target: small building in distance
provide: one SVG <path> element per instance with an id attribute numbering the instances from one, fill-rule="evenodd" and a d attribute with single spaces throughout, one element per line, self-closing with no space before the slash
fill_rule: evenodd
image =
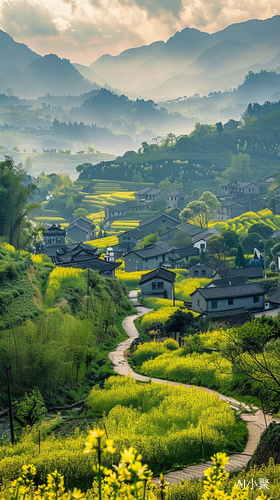
<path id="1" fill-rule="evenodd" d="M 139 245 L 139 240 L 137 236 L 131 231 L 125 231 L 125 232 L 118 236 L 118 244 L 112 247 L 115 253 L 116 259 L 120 258 L 125 254 L 130 252 L 134 247 Z M 132 230 L 136 233 L 137 230 Z"/>
<path id="2" fill-rule="evenodd" d="M 167 194 L 166 199 L 166 204 L 167 208 L 175 207 L 179 207 L 183 208 L 187 205 L 189 196 L 182 190 L 175 190 Z"/>
<path id="3" fill-rule="evenodd" d="M 70 223 L 66 230 L 67 237 L 71 238 L 74 242 L 85 241 L 89 241 L 94 239 L 95 235 L 94 231 L 96 227 L 92 222 L 92 221 L 82 216 L 80 216 L 70 222 Z"/>
<path id="4" fill-rule="evenodd" d="M 48 257 L 52 258 L 56 256 L 56 251 L 62 247 L 66 245 L 65 244 L 66 231 L 62 229 L 54 224 L 50 227 L 50 228 L 43 232 L 44 252 Z"/>
<path id="5" fill-rule="evenodd" d="M 177 246 L 171 246 L 166 243 L 162 241 L 160 241 L 154 244 L 147 245 L 143 248 L 139 249 L 134 249 L 130 252 L 124 255 L 125 267 L 125 271 L 128 272 L 141 271 L 152 270 L 162 265 L 163 264 L 167 266 L 171 267 L 171 263 L 169 260 L 169 256 L 174 250 L 176 251 Z"/>
<path id="6" fill-rule="evenodd" d="M 244 276 L 249 280 L 264 279 L 264 271 L 263 267 L 259 266 L 254 267 L 236 268 L 231 268 L 226 271 L 226 276 L 229 277 Z"/>
<path id="7" fill-rule="evenodd" d="M 257 283 L 247 283 L 240 285 L 234 285 L 218 287 L 198 288 L 191 294 L 192 300 L 192 309 L 197 312 L 203 313 L 205 312 L 209 314 L 218 312 L 244 308 L 250 311 L 264 309 L 264 292 L 261 286 Z"/>
<path id="8" fill-rule="evenodd" d="M 234 195 L 237 197 L 241 195 L 258 195 L 259 193 L 259 187 L 257 184 L 250 182 L 246 182 L 233 181 L 226 183 L 222 184 L 222 191 L 227 195 Z"/>
<path id="9" fill-rule="evenodd" d="M 189 277 L 192 278 L 203 278 L 212 279 L 217 273 L 216 269 L 210 264 L 206 261 L 204 260 L 200 260 L 200 261 L 196 263 L 191 265 L 189 268 Z"/>
<path id="10" fill-rule="evenodd" d="M 84 270 L 89 268 L 98 272 L 102 277 L 113 278 L 115 277 L 115 269 L 121 265 L 121 263 L 107 261 L 103 259 L 96 253 L 98 249 L 88 245 L 83 244 L 85 243 L 77 243 L 79 244 L 67 245 L 59 250 L 57 250 L 55 258 L 52 259 L 54 263 L 58 266 L 65 267 L 72 267 L 82 269 Z"/>
<path id="11" fill-rule="evenodd" d="M 134 200 L 130 200 L 116 205 L 109 206 L 105 206 L 105 215 L 106 219 L 114 219 L 121 218 L 127 214 L 127 212 L 131 212 L 142 211 L 143 209 L 143 205 Z"/>
<path id="12" fill-rule="evenodd" d="M 164 201 L 166 200 L 166 196 L 168 193 L 168 191 L 163 189 L 151 187 L 145 187 L 140 190 L 135 192 L 134 197 L 135 195 L 135 200 L 138 202 L 149 204 L 160 201 Z"/>
<path id="13" fill-rule="evenodd" d="M 141 239 L 148 235 L 153 233 L 158 232 L 159 236 L 163 232 L 165 232 L 175 227 L 181 223 L 181 221 L 179 218 L 169 214 L 165 212 L 160 212 L 139 222 L 138 229 L 139 233 Z"/>
<path id="14" fill-rule="evenodd" d="M 149 297 L 157 297 L 169 299 L 174 301 L 174 284 L 176 277 L 175 273 L 160 267 L 142 276 L 139 283 L 141 290 L 141 294 L 143 299 Z"/>
<path id="15" fill-rule="evenodd" d="M 241 285 L 247 282 L 248 281 L 246 277 L 244 276 L 238 276 L 234 277 L 229 277 L 217 279 L 214 279 L 209 283 L 205 286 L 205 288 L 216 287 L 230 286 Z"/>

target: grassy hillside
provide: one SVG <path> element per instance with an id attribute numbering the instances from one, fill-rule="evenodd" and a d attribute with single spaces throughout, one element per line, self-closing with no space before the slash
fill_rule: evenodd
<path id="1" fill-rule="evenodd" d="M 12 395 L 17 397 L 36 387 L 41 391 L 46 401 L 61 404 L 68 403 L 84 398 L 92 384 L 105 378 L 112 372 L 107 355 L 117 343 L 125 337 L 121 326 L 122 318 L 130 312 L 132 308 L 126 297 L 125 286 L 116 280 L 103 279 L 95 271 L 90 271 L 89 288 L 91 294 L 87 295 L 87 279 L 86 272 L 79 269 L 55 267 L 46 255 L 32 255 L 26 252 L 14 251 L 13 247 L 2 243 L 0 250 L 0 380 L 4 375 L 4 366 L 11 365 L 12 383 Z M 0 400 L 0 406 L 7 407 L 7 394 L 3 390 Z"/>

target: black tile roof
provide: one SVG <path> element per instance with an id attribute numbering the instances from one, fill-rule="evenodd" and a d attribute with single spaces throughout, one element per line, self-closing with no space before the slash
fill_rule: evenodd
<path id="1" fill-rule="evenodd" d="M 194 225 L 187 222 L 187 223 L 180 225 L 179 230 L 182 231 L 192 237 L 203 231 L 204 230 L 200 227 Z"/>
<path id="2" fill-rule="evenodd" d="M 124 203 L 114 205 L 106 206 L 106 208 L 109 212 L 112 211 L 119 211 L 128 210 L 131 208 L 137 207 L 142 208 L 142 204 L 134 200 L 129 200 L 125 202 L 122 202 Z"/>
<path id="3" fill-rule="evenodd" d="M 180 219 L 176 218 L 169 214 L 164 212 L 160 212 L 156 214 L 141 221 L 140 220 L 139 227 L 140 228 L 157 220 L 163 216 L 174 222 L 180 223 Z"/>
<path id="4" fill-rule="evenodd" d="M 204 265 L 215 270 L 214 266 L 210 264 L 207 260 L 203 259 L 204 260 L 200 260 L 200 261 L 195 263 L 188 267 L 190 268 L 187 269 L 191 269 L 191 268 L 196 266 L 201 267 L 199 266 Z"/>
<path id="5" fill-rule="evenodd" d="M 176 249 L 176 246 L 171 246 L 164 242 L 160 241 L 155 244 L 148 245 L 145 247 L 141 249 L 133 250 L 127 254 L 125 255 L 129 255 L 129 253 L 134 253 L 138 256 L 144 259 L 158 256 L 166 254 L 170 252 L 175 249 Z"/>
<path id="6" fill-rule="evenodd" d="M 220 311 L 206 313 L 207 316 L 210 316 L 212 321 L 219 323 L 225 324 L 229 327 L 233 327 L 238 325 L 242 325 L 246 323 L 251 321 L 252 317 L 249 311 L 244 308 L 239 308 L 241 309 L 236 309 L 228 311 Z"/>
<path id="7" fill-rule="evenodd" d="M 243 276 L 237 276 L 235 277 L 230 277 L 218 279 L 215 279 L 213 280 L 204 287 L 205 288 L 209 288 L 212 284 L 217 287 L 228 286 L 241 285 L 247 282 L 247 277 Z"/>
<path id="8" fill-rule="evenodd" d="M 55 262 L 58 266 L 65 267 L 74 267 L 82 269 L 86 269 L 89 268 L 98 271 L 110 271 L 120 266 L 122 264 L 119 262 L 108 262 L 98 258 L 97 259 L 93 258 L 92 259 L 88 259 L 84 261 L 78 262 L 80 261 L 76 261 L 69 263 L 59 262 Z"/>
<path id="9" fill-rule="evenodd" d="M 53 234 L 53 235 L 57 234 L 61 235 L 61 233 L 64 233 L 64 236 L 66 233 L 64 229 L 62 229 L 54 224 L 52 224 L 52 226 L 45 231 L 44 230 L 43 235 L 51 236 L 49 235 Z"/>
<path id="10" fill-rule="evenodd" d="M 256 267 L 235 268 L 229 269 L 226 273 L 228 277 L 238 276 L 242 275 L 247 277 L 249 279 L 260 279 L 264 278 L 264 274 L 263 267 L 259 266 L 254 266 Z"/>
<path id="11" fill-rule="evenodd" d="M 151 280 L 155 278 L 160 278 L 164 280 L 172 283 L 175 282 L 176 276 L 177 275 L 173 272 L 160 267 L 156 269 L 144 275 L 143 274 L 139 283 L 140 285 Z"/>
<path id="12" fill-rule="evenodd" d="M 256 283 L 248 283 L 241 285 L 225 286 L 221 287 L 199 288 L 189 295 L 192 296 L 198 292 L 203 298 L 207 300 L 232 298 L 241 297 L 246 297 L 256 295 L 264 295 L 264 292 L 260 285 Z"/>
<path id="13" fill-rule="evenodd" d="M 181 258 L 192 256 L 199 255 L 199 250 L 198 248 L 193 246 L 194 245 L 189 245 L 185 247 L 177 247 L 175 251 Z"/>
<path id="14" fill-rule="evenodd" d="M 81 253 L 89 255 L 89 256 L 94 255 L 99 256 L 95 253 L 97 252 L 97 247 L 94 247 L 90 245 L 87 245 L 81 242 L 77 243 L 75 243 L 70 245 L 66 245 L 62 246 L 58 249 L 57 250 L 57 254 L 60 255 L 64 255 L 68 254 L 73 256 L 77 255 Z"/>
<path id="15" fill-rule="evenodd" d="M 273 303 L 280 304 L 280 288 L 274 292 L 269 298 L 269 301 Z"/>

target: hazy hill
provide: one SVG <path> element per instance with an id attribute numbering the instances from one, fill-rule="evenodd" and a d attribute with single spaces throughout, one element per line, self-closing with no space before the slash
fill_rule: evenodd
<path id="1" fill-rule="evenodd" d="M 2 76 L 0 80 L 0 92 L 5 93 L 6 88 L 10 87 L 15 95 L 26 98 L 35 98 L 48 93 L 55 95 L 76 94 L 80 94 L 90 90 L 94 87 L 90 82 L 86 81 L 71 63 L 66 59 L 61 59 L 54 54 L 50 54 L 43 57 L 35 59 L 29 64 L 28 68 L 23 71 L 15 70 L 7 70 Z"/>
<path id="2" fill-rule="evenodd" d="M 103 55 L 88 67 L 92 70 L 94 70 L 97 75 L 109 84 L 122 89 L 127 87 L 123 85 L 125 81 L 131 82 L 132 87 L 138 84 L 139 72 L 134 73 L 144 63 L 151 58 L 156 57 L 164 45 L 164 41 L 158 41 L 146 46 L 126 50 L 117 56 L 112 56 L 108 54 Z"/>
<path id="3" fill-rule="evenodd" d="M 175 144 L 168 147 L 162 146 L 157 150 L 156 144 L 144 144 L 142 152 L 137 154 L 129 152 L 122 156 L 117 158 L 115 162 L 103 162 L 97 165 L 89 166 L 86 171 L 79 177 L 90 179 L 114 179 L 121 178 L 131 182 L 134 175 L 141 175 L 144 182 L 153 182 L 157 184 L 162 180 L 168 177 L 172 183 L 177 182 L 182 183 L 188 193 L 195 188 L 202 190 L 209 189 L 214 189 L 218 187 L 215 181 L 216 176 L 230 166 L 232 154 L 245 153 L 249 155 L 251 160 L 251 166 L 255 180 L 262 183 L 266 177 L 279 169 L 279 133 L 280 111 L 276 111 L 248 125 L 229 131 L 224 131 L 219 134 L 216 127 L 207 125 L 198 125 L 190 135 L 185 135 L 178 138 Z"/>
<path id="4" fill-rule="evenodd" d="M 139 132 L 148 127 L 150 130 L 149 137 L 153 137 L 154 131 L 162 130 L 166 133 L 171 130 L 176 131 L 176 128 L 180 132 L 189 123 L 187 119 L 177 113 L 176 115 L 170 114 L 163 108 L 159 108 L 152 100 L 137 99 L 133 101 L 124 95 L 120 96 L 103 88 L 87 99 L 86 98 L 80 107 L 71 110 L 71 118 L 75 120 L 80 120 L 87 124 L 95 123 L 100 126 L 107 126 L 113 131 L 119 133 L 125 133 L 131 135 L 139 136 Z"/>
<path id="5" fill-rule="evenodd" d="M 266 20 L 251 20 L 246 22 L 234 24 L 218 32 L 210 34 L 194 29 L 186 28 L 172 36 L 166 43 L 162 42 L 145 47 L 140 47 L 123 52 L 117 56 L 104 55 L 90 66 L 100 76 L 105 77 L 109 81 L 113 81 L 116 86 L 127 91 L 134 91 L 140 94 L 155 99 L 164 98 L 172 98 L 197 92 L 206 94 L 213 90 L 222 90 L 227 87 L 235 87 L 241 83 L 246 73 L 251 69 L 256 70 L 272 68 L 276 67 L 280 61 L 280 15 Z"/>
<path id="6" fill-rule="evenodd" d="M 36 53 L 31 50 L 24 44 L 15 42 L 11 36 L 4 32 L 5 31 L 0 30 L 0 76 L 7 70 L 13 68 L 21 71 L 27 68 L 27 67 L 33 60 L 42 57 Z"/>

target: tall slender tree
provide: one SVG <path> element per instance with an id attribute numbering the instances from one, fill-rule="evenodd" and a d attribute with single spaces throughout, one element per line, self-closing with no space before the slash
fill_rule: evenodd
<path id="1" fill-rule="evenodd" d="M 26 220 L 31 211 L 35 209 L 40 209 L 40 205 L 36 203 L 27 204 L 31 193 L 36 189 L 36 185 L 33 183 L 26 184 L 27 175 L 21 164 L 17 166 L 15 165 L 12 157 L 6 156 L 4 161 L 0 163 L 0 236 L 7 238 L 8 242 L 18 248 L 20 245 L 20 236 L 24 226 L 26 225 Z"/>

